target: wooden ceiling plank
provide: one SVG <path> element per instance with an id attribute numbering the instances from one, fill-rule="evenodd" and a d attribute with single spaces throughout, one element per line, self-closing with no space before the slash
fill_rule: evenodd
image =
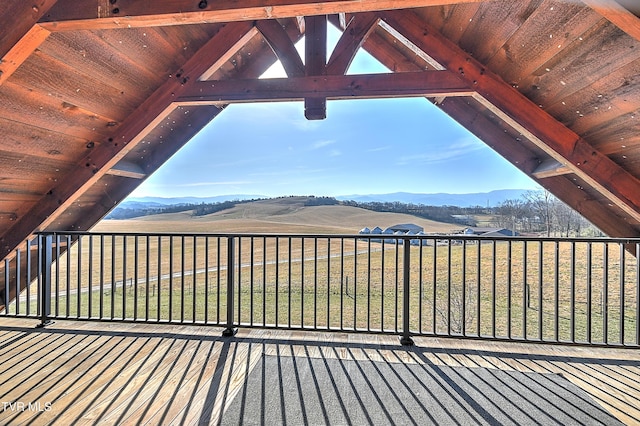
<path id="1" fill-rule="evenodd" d="M 315 16 L 305 16 L 305 75 L 308 77 L 324 76 L 326 74 L 327 56 L 327 15 L 317 15 Z M 304 98 L 304 115 L 309 120 L 321 120 L 326 118 L 326 97 L 320 96 L 309 96 Z"/>
<path id="2" fill-rule="evenodd" d="M 630 116 L 640 116 L 640 59 L 610 74 L 609 78 L 598 80 L 580 91 L 559 99 L 544 109 L 575 132 L 585 137 L 594 147 L 604 143 L 612 142 L 609 140 L 598 140 L 585 135 L 591 134 L 599 128 L 608 128 L 615 127 L 615 122 L 619 120 L 625 120 Z"/>
<path id="3" fill-rule="evenodd" d="M 461 38 L 464 34 L 468 25 L 477 19 L 477 15 L 484 2 L 475 2 L 477 3 L 451 4 L 428 9 L 416 10 L 420 15 L 422 19 L 434 26 L 438 31 L 454 43 L 458 43 Z"/>
<path id="4" fill-rule="evenodd" d="M 305 67 L 302 60 L 291 39 L 280 23 L 276 20 L 262 20 L 256 22 L 256 27 L 264 37 L 267 42 L 280 61 L 285 71 L 289 77 L 300 77 L 305 75 Z"/>
<path id="5" fill-rule="evenodd" d="M 614 0 L 582 0 L 585 4 L 608 20 L 637 41 L 640 41 L 640 19 L 638 17 Z"/>
<path id="6" fill-rule="evenodd" d="M 374 12 L 355 15 L 346 28 L 337 43 L 328 61 L 326 73 L 332 75 L 339 75 L 346 74 L 350 65 L 361 46 L 376 27 L 379 18 Z"/>
<path id="7" fill-rule="evenodd" d="M 83 138 L 90 140 L 102 136 L 107 137 L 114 129 L 108 125 L 113 120 L 74 106 L 65 104 L 58 99 L 48 96 L 43 96 L 25 87 L 14 84 L 13 81 L 7 81 L 0 91 L 0 116 L 19 125 L 25 123 L 29 126 L 38 127 L 46 131 L 52 131 L 63 135 L 71 133 L 77 138 Z"/>
<path id="8" fill-rule="evenodd" d="M 611 75 L 633 63 L 640 60 L 640 43 L 629 37 L 619 29 L 605 20 L 601 19 L 577 39 L 572 41 L 566 46 L 559 42 L 558 46 L 559 53 L 551 58 L 531 73 L 521 77 L 517 83 L 520 92 L 536 104 L 545 108 L 562 98 L 582 91 L 594 82 L 605 79 L 609 80 Z"/>
<path id="9" fill-rule="evenodd" d="M 527 82 L 521 81 L 521 76 L 534 74 L 538 70 L 542 70 L 546 74 L 547 63 L 557 56 L 563 54 L 564 49 L 558 49 L 559 44 L 566 47 L 581 37 L 600 21 L 602 17 L 579 3 L 546 0 L 528 18 L 506 42 L 486 63 L 491 69 L 500 70 L 501 77 L 515 87 L 525 87 Z"/>
<path id="10" fill-rule="evenodd" d="M 225 26 L 192 57 L 186 62 L 181 72 L 168 80 L 116 129 L 112 137 L 106 142 L 96 146 L 83 158 L 79 161 L 74 169 L 64 177 L 26 214 L 18 219 L 15 224 L 0 237 L 0 259 L 5 257 L 28 236 L 38 229 L 44 229 L 48 226 L 85 191 L 93 185 L 111 168 L 142 140 L 145 134 L 152 130 L 158 123 L 176 107 L 172 103 L 183 88 L 197 81 L 199 76 L 209 68 L 210 64 L 223 55 L 250 31 L 255 27 L 250 23 L 233 23 Z"/>
<path id="11" fill-rule="evenodd" d="M 47 38 L 51 32 L 35 24 L 4 56 L 0 61 L 0 85 L 2 85 Z"/>
<path id="12" fill-rule="evenodd" d="M 485 3 L 481 5 L 473 19 L 468 24 L 461 38 L 456 43 L 465 51 L 474 52 L 474 57 L 481 62 L 486 63 L 495 53 L 503 48 L 504 44 L 518 29 L 539 7 L 542 0 L 527 0 L 525 1 L 501 2 Z"/>
<path id="13" fill-rule="evenodd" d="M 476 98 L 483 103 L 525 136 L 558 161 L 567 165 L 571 170 L 635 219 L 640 221 L 640 181 L 590 145 L 493 73 L 487 68 L 440 35 L 411 12 L 382 12 L 382 18 L 407 37 L 414 43 L 449 69 L 459 73 L 460 77 L 478 91 Z"/>
<path id="14" fill-rule="evenodd" d="M 58 5 L 40 21 L 41 25 L 51 31 L 88 30 L 143 27 L 261 20 L 266 19 L 294 18 L 304 16 L 326 15 L 344 13 L 358 13 L 374 11 L 482 2 L 491 0 L 370 0 L 364 1 L 358 0 L 220 0 L 205 2 L 206 6 L 201 9 L 199 2 L 191 0 L 175 0 L 168 2 L 121 1 L 116 4 L 105 7 L 105 0 L 87 0 L 80 2 L 73 0 L 58 0 Z"/>
<path id="15" fill-rule="evenodd" d="M 448 71 L 421 71 L 403 73 L 319 76 L 242 80 L 229 80 L 198 82 L 185 89 L 181 96 L 176 97 L 176 103 L 183 105 L 198 105 L 275 100 L 284 101 L 298 100 L 311 97 L 322 97 L 332 99 L 379 98 L 388 97 L 463 96 L 471 96 L 474 92 L 468 85 L 460 80 L 457 75 Z"/>

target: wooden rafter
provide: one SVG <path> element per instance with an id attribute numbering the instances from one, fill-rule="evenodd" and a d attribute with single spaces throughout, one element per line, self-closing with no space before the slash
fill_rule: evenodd
<path id="1" fill-rule="evenodd" d="M 353 75 L 333 75 L 305 77 L 239 80 L 205 81 L 196 83 L 185 89 L 180 97 L 176 97 L 176 102 L 182 105 L 200 105 L 241 102 L 264 101 L 287 101 L 318 97 L 333 99 L 342 99 L 431 96 L 471 96 L 474 90 L 459 79 L 457 75 L 448 71 L 421 71 L 419 72 Z"/>
<path id="2" fill-rule="evenodd" d="M 55 4 L 57 0 L 39 0 L 31 2 L 27 2 L 22 0 L 3 0 L 2 7 L 0 11 L 0 20 L 3 24 L 2 31 L 0 31 L 0 59 L 4 57 L 24 36 L 28 34 L 31 29 Z"/>
<path id="3" fill-rule="evenodd" d="M 369 35 L 374 30 L 379 18 L 375 13 L 365 13 L 354 16 L 341 36 L 328 61 L 326 73 L 332 75 L 341 75 L 346 73 L 357 52 Z"/>
<path id="4" fill-rule="evenodd" d="M 582 0 L 585 4 L 601 15 L 630 36 L 640 41 L 640 19 L 624 7 L 614 0 Z"/>
<path id="5" fill-rule="evenodd" d="M 214 63 L 248 33 L 254 29 L 253 24 L 244 22 L 227 24 L 182 66 L 182 72 L 177 74 L 158 89 L 132 114 L 122 124 L 108 141 L 93 148 L 59 184 L 51 189 L 27 214 L 17 220 L 13 227 L 0 237 L 0 258 L 4 258 L 13 248 L 17 247 L 26 236 L 39 229 L 45 229 L 88 188 L 92 186 L 134 147 L 167 115 L 177 106 L 172 103 L 182 90 L 197 80 Z"/>
<path id="6" fill-rule="evenodd" d="M 0 85 L 9 78 L 9 77 L 47 37 L 50 32 L 36 25 L 37 21 L 55 4 L 57 0 L 40 0 L 32 2 L 27 2 L 20 0 L 4 0 L 0 13 L 0 20 L 4 25 L 0 33 Z M 12 16 L 8 20 L 6 16 Z"/>
<path id="7" fill-rule="evenodd" d="M 519 134 L 506 126 L 498 120 L 492 121 L 485 115 L 473 108 L 474 98 L 452 97 L 437 106 L 460 124 L 483 141 L 495 151 L 508 160 L 523 172 L 529 175 L 542 186 L 573 207 L 584 214 L 590 221 L 608 235 L 625 237 L 638 235 L 638 230 L 623 219 L 612 213 L 611 209 L 590 197 L 570 179 L 563 175 L 549 177 L 539 179 L 532 173 L 541 166 L 540 154 L 534 152 L 523 144 L 518 142 Z M 385 40 L 374 31 L 362 47 L 384 65 L 399 72 L 413 72 L 423 68 L 419 65 L 407 60 L 402 54 L 385 45 Z"/>
<path id="8" fill-rule="evenodd" d="M 638 230 L 622 218 L 614 215 L 611 210 L 591 197 L 573 182 L 566 173 L 560 173 L 539 177 L 535 173 L 547 161 L 540 161 L 539 156 L 524 145 L 518 142 L 513 131 L 509 132 L 505 127 L 491 121 L 484 115 L 479 113 L 467 103 L 475 101 L 462 98 L 447 98 L 439 107 L 469 131 L 483 141 L 500 155 L 509 160 L 512 164 L 566 203 L 584 214 L 587 219 L 601 230 L 611 236 L 626 237 L 638 235 Z"/>
<path id="9" fill-rule="evenodd" d="M 566 165 L 577 175 L 638 222 L 640 222 L 640 194 L 637 190 L 640 185 L 640 181 L 626 171 L 543 110 L 480 63 L 418 18 L 413 12 L 408 11 L 396 12 L 382 12 L 380 17 L 445 67 L 459 74 L 461 78 L 476 90 L 476 99 L 480 101 L 553 158 Z"/>
<path id="10" fill-rule="evenodd" d="M 150 2 L 123 0 L 113 3 L 103 0 L 85 0 L 81 2 L 74 0 L 58 0 L 58 5 L 41 20 L 41 25 L 52 31 L 87 30 L 141 27 L 262 20 L 266 19 L 293 18 L 304 16 L 325 15 L 345 13 L 357 13 L 373 11 L 470 3 L 492 0 L 346 0 L 214 0 L 202 2 L 191 0 L 174 0 L 170 2 Z"/>
<path id="11" fill-rule="evenodd" d="M 256 27 L 264 37 L 282 64 L 285 71 L 289 77 L 300 77 L 305 75 L 305 69 L 301 58 L 297 51 L 293 42 L 283 27 L 275 20 L 272 19 L 268 20 L 263 20 L 256 22 Z"/>

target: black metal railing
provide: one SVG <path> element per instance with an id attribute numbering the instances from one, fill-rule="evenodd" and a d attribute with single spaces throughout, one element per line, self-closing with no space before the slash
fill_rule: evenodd
<path id="1" fill-rule="evenodd" d="M 0 315 L 38 317 L 43 323 L 54 318 L 112 321 L 206 324 L 224 327 L 229 335 L 238 327 L 255 327 L 401 334 L 403 343 L 409 344 L 413 335 L 443 336 L 624 346 L 639 346 L 640 289 L 640 263 L 633 253 L 640 252 L 640 239 L 576 239 L 416 235 L 286 235 L 84 233 L 41 233 L 28 251 L 38 250 L 37 268 L 25 265 L 25 254 L 19 251 L 5 262 L 0 291 L 4 300 L 11 300 Z"/>

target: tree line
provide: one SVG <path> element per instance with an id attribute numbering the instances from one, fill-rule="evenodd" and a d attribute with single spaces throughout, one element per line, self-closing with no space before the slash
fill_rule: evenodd
<path id="1" fill-rule="evenodd" d="M 527 191 L 521 199 L 506 200 L 494 209 L 495 226 L 513 229 L 519 232 L 525 232 L 540 233 L 547 236 L 572 237 L 581 236 L 601 236 L 605 235 L 589 222 L 580 214 L 546 190 Z"/>

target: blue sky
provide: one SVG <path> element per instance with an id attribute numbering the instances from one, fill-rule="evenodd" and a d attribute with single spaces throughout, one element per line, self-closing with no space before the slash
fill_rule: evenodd
<path id="1" fill-rule="evenodd" d="M 332 101 L 327 102 L 327 120 L 309 121 L 304 118 L 303 102 L 240 104 L 230 105 L 133 193 L 134 197 L 151 196 L 171 197 L 192 196 L 203 197 L 234 194 L 243 194 L 269 196 L 304 195 L 331 196 L 401 192 L 430 193 L 463 193 L 486 192 L 498 189 L 540 189 L 535 183 L 424 98 Z M 389 71 L 364 51 L 360 51 L 351 65 L 349 74 L 384 72 Z M 263 77 L 286 76 L 281 66 L 277 63 Z M 340 35 L 332 26 L 329 35 L 330 51 Z M 302 58 L 304 43 L 298 43 Z"/>

